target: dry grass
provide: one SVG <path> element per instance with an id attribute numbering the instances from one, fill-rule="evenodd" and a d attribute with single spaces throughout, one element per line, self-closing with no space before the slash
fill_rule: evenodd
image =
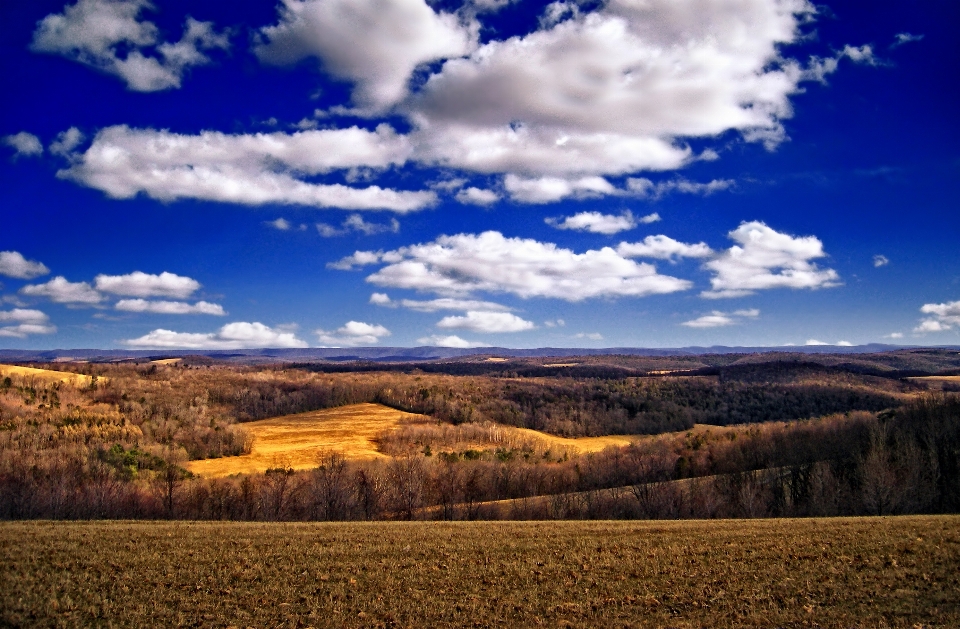
<path id="1" fill-rule="evenodd" d="M 34 378 L 45 383 L 62 382 L 78 387 L 85 387 L 90 385 L 91 381 L 91 376 L 80 374 L 27 367 L 0 364 L 0 377 L 16 377 L 28 379 Z"/>
<path id="2" fill-rule="evenodd" d="M 794 628 L 960 627 L 960 516 L 864 519 L 645 522 L 260 524 L 248 523 L 41 522 L 0 524 L 0 625 L 23 627 L 93 626 L 318 627 L 549 627 Z"/>
<path id="3" fill-rule="evenodd" d="M 166 365 L 171 365 L 180 363 L 184 359 L 180 358 L 168 358 L 166 359 L 160 359 L 149 361 L 153 364 Z"/>
<path id="4" fill-rule="evenodd" d="M 571 450 L 576 453 L 582 454 L 601 451 L 608 447 L 615 446 L 625 446 L 637 440 L 639 437 L 627 435 L 617 435 L 593 437 L 565 438 L 525 428 L 506 428 L 526 438 L 535 439 L 545 442 L 549 447 L 564 450 Z"/>
<path id="5" fill-rule="evenodd" d="M 323 450 L 337 450 L 352 459 L 368 459 L 384 457 L 377 449 L 376 439 L 381 433 L 395 428 L 403 422 L 420 419 L 422 417 L 376 404 L 358 404 L 244 423 L 243 427 L 253 439 L 250 455 L 193 461 L 187 464 L 187 468 L 194 473 L 207 477 L 221 477 L 239 473 L 261 472 L 274 467 L 288 467 L 296 469 L 308 469 L 316 467 L 317 454 Z"/>

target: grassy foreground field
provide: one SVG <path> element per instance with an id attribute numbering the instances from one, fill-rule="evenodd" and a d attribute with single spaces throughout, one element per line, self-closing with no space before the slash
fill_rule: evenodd
<path id="1" fill-rule="evenodd" d="M 79 626 L 346 627 L 594 626 L 604 627 L 960 627 L 960 516 L 865 519 L 639 522 L 261 524 L 257 523 L 45 522 L 0 524 L 0 625 L 32 627 Z"/>

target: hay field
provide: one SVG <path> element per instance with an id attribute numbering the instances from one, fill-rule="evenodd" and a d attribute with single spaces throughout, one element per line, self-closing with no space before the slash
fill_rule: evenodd
<path id="1" fill-rule="evenodd" d="M 633 522 L 430 522 L 394 523 L 34 522 L 0 523 L 0 626 L 33 627 L 77 626 L 342 627 L 503 627 L 838 628 L 958 627 L 960 616 L 960 516 L 919 516 L 887 518 Z"/>
<path id="2" fill-rule="evenodd" d="M 34 378 L 45 383 L 61 382 L 70 384 L 76 387 L 85 387 L 90 385 L 92 379 L 91 376 L 58 371 L 10 365 L 0 364 L 0 377 L 7 377 Z"/>
<path id="3" fill-rule="evenodd" d="M 253 437 L 252 452 L 247 455 L 192 461 L 185 466 L 192 472 L 207 477 L 221 477 L 239 473 L 262 472 L 273 467 L 290 467 L 294 469 L 308 469 L 316 467 L 317 454 L 322 450 L 337 450 L 352 459 L 368 459 L 384 457 L 377 449 L 376 437 L 382 433 L 395 428 L 403 422 L 415 421 L 423 417 L 376 404 L 365 403 L 267 419 L 242 424 L 243 428 Z"/>
<path id="4" fill-rule="evenodd" d="M 434 421 L 423 416 L 404 412 L 378 404 L 367 403 L 346 406 L 244 423 L 243 427 L 252 438 L 252 450 L 248 455 L 191 461 L 184 466 L 195 474 L 210 478 L 222 477 L 240 473 L 262 472 L 270 468 L 285 467 L 296 469 L 310 469 L 316 466 L 317 454 L 323 450 L 335 450 L 354 460 L 372 459 L 386 457 L 378 448 L 377 438 L 384 433 L 394 430 L 405 424 Z M 544 443 L 546 449 L 566 450 L 578 453 L 598 452 L 609 446 L 623 446 L 635 441 L 637 437 L 619 435 L 615 436 L 572 438 L 559 437 L 534 430 L 503 426 L 499 428 L 520 442 L 533 440 Z M 463 448 L 484 447 L 482 443 L 461 444 Z"/>
<path id="5" fill-rule="evenodd" d="M 945 384 L 952 385 L 960 385 L 960 376 L 926 376 L 922 377 L 911 377 L 906 379 L 925 385 L 929 389 L 938 390 L 942 389 Z"/>

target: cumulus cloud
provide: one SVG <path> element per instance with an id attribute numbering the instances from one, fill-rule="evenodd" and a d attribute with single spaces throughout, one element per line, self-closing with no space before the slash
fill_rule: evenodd
<path id="1" fill-rule="evenodd" d="M 955 326 L 960 326 L 960 301 L 954 301 L 952 302 L 924 304 L 920 310 L 924 314 L 933 316 L 922 319 L 920 323 L 913 331 L 919 333 L 949 331 Z"/>
<path id="2" fill-rule="evenodd" d="M 401 307 L 421 312 L 435 312 L 443 310 L 465 311 L 476 310 L 499 312 L 508 312 L 511 308 L 493 302 L 476 300 L 449 298 L 439 298 L 431 300 L 418 300 L 404 299 L 397 301 L 392 300 L 389 296 L 383 293 L 373 293 L 369 300 L 371 304 L 388 307 Z"/>
<path id="3" fill-rule="evenodd" d="M 51 153 L 63 157 L 69 158 L 74 151 L 85 139 L 85 135 L 76 127 L 71 128 L 58 134 L 49 147 Z"/>
<path id="4" fill-rule="evenodd" d="M 30 133 L 24 131 L 16 134 L 5 136 L 3 139 L 4 144 L 14 149 L 14 158 L 22 157 L 38 156 L 43 153 L 43 146 L 38 137 Z"/>
<path id="5" fill-rule="evenodd" d="M 35 52 L 57 54 L 118 77 L 125 81 L 131 91 L 150 92 L 180 87 L 183 76 L 190 67 L 209 63 L 210 59 L 203 51 L 229 48 L 229 40 L 226 34 L 215 32 L 212 22 L 201 22 L 187 17 L 182 38 L 176 43 L 160 42 L 156 24 L 138 19 L 142 10 L 154 8 L 148 0 L 80 0 L 76 4 L 66 6 L 63 13 L 49 15 L 39 22 L 30 47 Z"/>
<path id="6" fill-rule="evenodd" d="M 442 336 L 444 335 L 433 335 L 428 337 L 418 338 L 417 343 L 430 346 L 468 349 L 466 348 L 489 347 L 490 345 L 482 342 L 466 340 L 456 335 Z"/>
<path id="7" fill-rule="evenodd" d="M 707 196 L 719 191 L 727 190 L 735 185 L 735 181 L 728 179 L 718 179 L 707 182 L 694 182 L 681 178 L 655 183 L 647 178 L 628 178 L 626 182 L 628 190 L 635 196 L 646 199 L 657 200 L 671 193 L 693 194 Z"/>
<path id="8" fill-rule="evenodd" d="M 268 221 L 267 224 L 276 229 L 282 231 L 287 231 L 291 229 L 291 224 L 284 218 L 280 217 L 272 221 Z"/>
<path id="9" fill-rule="evenodd" d="M 747 140 L 769 141 L 784 136 L 780 121 L 793 115 L 789 99 L 804 78 L 800 62 L 781 56 L 780 47 L 800 40 L 799 24 L 815 13 L 814 5 L 803 0 L 743 0 L 734 7 L 722 0 L 655 0 L 639 3 L 628 0 L 611 0 L 592 13 L 568 6 L 533 33 L 485 44 L 467 57 L 448 60 L 408 105 L 422 139 L 422 153 L 442 164 L 486 172 L 511 172 L 529 176 L 622 174 L 645 170 L 672 170 L 692 160 L 692 151 L 679 140 L 688 137 L 714 137 L 728 130 L 740 131 Z"/>
<path id="10" fill-rule="evenodd" d="M 193 304 L 179 301 L 133 299 L 122 299 L 115 304 L 115 308 L 122 311 L 146 313 L 167 314 L 202 314 L 220 316 L 224 316 L 226 313 L 221 305 L 204 301 L 200 301 Z"/>
<path id="11" fill-rule="evenodd" d="M 610 235 L 635 228 L 641 220 L 650 218 L 646 216 L 641 219 L 636 219 L 628 209 L 619 215 L 609 215 L 594 211 L 582 212 L 572 216 L 557 218 L 546 218 L 544 222 L 558 229 L 582 231 Z"/>
<path id="12" fill-rule="evenodd" d="M 64 276 L 58 276 L 43 284 L 28 285 L 21 288 L 19 292 L 24 295 L 36 297 L 45 297 L 56 303 L 75 304 L 97 304 L 103 300 L 103 296 L 86 282 L 69 282 Z"/>
<path id="13" fill-rule="evenodd" d="M 469 204 L 483 206 L 489 206 L 499 201 L 500 197 L 496 192 L 488 189 L 482 189 L 474 187 L 469 187 L 459 191 L 456 196 L 457 201 L 464 204 Z"/>
<path id="14" fill-rule="evenodd" d="M 894 48 L 907 43 L 916 42 L 922 40 L 925 36 L 922 34 L 918 35 L 914 35 L 910 33 L 906 32 L 896 34 L 894 43 L 889 47 Z"/>
<path id="15" fill-rule="evenodd" d="M 49 324 L 49 317 L 40 310 L 15 308 L 8 311 L 0 311 L 0 337 L 17 338 L 23 338 L 35 334 L 51 334 L 57 331 L 57 327 Z"/>
<path id="16" fill-rule="evenodd" d="M 581 339 L 585 339 L 592 340 L 596 341 L 603 340 L 602 334 L 594 332 L 595 333 L 579 333 L 573 336 L 574 338 Z"/>
<path id="17" fill-rule="evenodd" d="M 382 209 L 404 212 L 419 210 L 436 202 L 436 194 L 431 191 L 399 191 L 373 186 L 359 188 L 338 184 L 305 182 L 304 177 L 359 167 L 381 168 L 405 163 L 411 151 L 409 138 L 396 134 L 389 125 L 381 124 L 373 132 L 355 127 L 333 130 L 311 130 L 288 134 L 278 132 L 232 135 L 208 130 L 197 135 L 183 135 L 162 130 L 132 129 L 124 125 L 109 127 L 98 132 L 89 148 L 83 154 L 73 154 L 71 166 L 58 172 L 58 176 L 102 191 L 112 198 L 133 198 L 140 192 L 163 202 L 186 198 L 251 205 L 272 203 L 350 209 Z"/>
<path id="18" fill-rule="evenodd" d="M 470 24 L 462 24 L 456 15 L 435 11 L 423 0 L 283 0 L 278 24 L 261 29 L 261 41 L 254 51 L 263 62 L 279 65 L 291 64 L 310 57 L 321 59 L 325 70 L 334 76 L 354 82 L 353 100 L 361 109 L 382 110 L 402 100 L 407 95 L 407 84 L 415 68 L 422 63 L 468 54 L 477 46 L 477 26 Z"/>
<path id="19" fill-rule="evenodd" d="M 332 332 L 319 329 L 315 331 L 320 342 L 326 346 L 342 347 L 365 346 L 377 344 L 383 337 L 390 336 L 390 331 L 382 325 L 372 324 L 355 321 L 350 321 Z"/>
<path id="20" fill-rule="evenodd" d="M 737 324 L 741 322 L 745 319 L 750 319 L 758 317 L 761 312 L 757 309 L 746 309 L 727 313 L 719 311 L 712 311 L 710 314 L 701 316 L 695 319 L 684 322 L 681 325 L 694 328 L 712 328 L 729 326 Z"/>
<path id="21" fill-rule="evenodd" d="M 647 236 L 642 242 L 630 243 L 622 242 L 618 245 L 616 250 L 619 255 L 628 258 L 643 257 L 668 260 L 684 257 L 701 258 L 713 255 L 713 250 L 706 243 L 686 244 L 663 235 Z"/>
<path id="22" fill-rule="evenodd" d="M 201 287 L 200 283 L 189 277 L 181 276 L 168 272 L 163 272 L 158 275 L 136 271 L 128 274 L 115 276 L 101 274 L 96 276 L 95 283 L 97 290 L 119 295 L 138 297 L 165 297 L 179 299 L 184 299 L 188 297 Z"/>
<path id="23" fill-rule="evenodd" d="M 452 329 L 464 329 L 479 333 L 498 333 L 528 331 L 536 328 L 535 324 L 513 314 L 504 312 L 474 311 L 469 311 L 463 316 L 447 316 L 440 320 L 436 325 L 441 328 Z"/>
<path id="24" fill-rule="evenodd" d="M 655 266 L 627 259 L 608 247 L 579 254 L 551 243 L 544 243 L 532 239 L 508 238 L 495 230 L 482 233 L 442 236 L 430 243 L 413 245 L 389 252 L 357 252 L 329 266 L 333 268 L 346 269 L 383 262 L 388 264 L 366 278 L 368 282 L 383 286 L 432 292 L 451 297 L 463 296 L 476 291 L 511 293 L 524 298 L 545 297 L 576 301 L 597 297 L 633 296 L 637 297 L 681 291 L 690 288 L 690 281 L 659 274 Z"/>
<path id="25" fill-rule="evenodd" d="M 20 253 L 16 251 L 0 251 L 0 275 L 11 277 L 18 279 L 25 279 L 29 280 L 50 273 L 49 268 L 41 262 L 28 260 Z"/>
<path id="26" fill-rule="evenodd" d="M 141 337 L 123 341 L 125 345 L 133 347 L 224 350 L 258 348 L 300 348 L 307 347 L 307 343 L 296 337 L 294 331 L 270 327 L 258 322 L 233 322 L 225 325 L 215 332 L 209 333 L 187 333 L 161 329 L 157 329 Z"/>
<path id="27" fill-rule="evenodd" d="M 877 254 L 873 256 L 873 265 L 877 268 L 882 267 L 888 265 L 890 261 L 886 256 Z"/>
<path id="28" fill-rule="evenodd" d="M 568 197 L 587 198 L 613 194 L 617 193 L 616 188 L 605 179 L 597 176 L 591 176 L 574 179 L 555 177 L 524 178 L 513 174 L 507 174 L 504 180 L 504 187 L 513 199 L 524 203 L 539 204 L 552 203 Z"/>
<path id="29" fill-rule="evenodd" d="M 359 214 L 354 214 L 347 217 L 343 222 L 339 228 L 329 224 L 320 222 L 316 223 L 316 227 L 321 236 L 328 237 L 342 236 L 352 232 L 370 235 L 387 232 L 396 233 L 399 231 L 400 225 L 396 219 L 392 219 L 387 223 L 378 223 L 365 221 Z"/>
<path id="30" fill-rule="evenodd" d="M 708 298 L 738 297 L 751 294 L 756 291 L 776 288 L 815 289 L 840 285 L 839 276 L 834 269 L 820 269 L 812 260 L 826 256 L 821 240 L 813 236 L 796 237 L 776 231 L 759 221 L 743 222 L 737 229 L 730 232 L 729 237 L 738 243 L 703 265 L 715 274 L 711 279 L 711 290 L 702 292 L 702 296 Z"/>

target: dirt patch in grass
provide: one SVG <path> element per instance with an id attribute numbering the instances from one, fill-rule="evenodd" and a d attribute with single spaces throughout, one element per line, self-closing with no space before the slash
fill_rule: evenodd
<path id="1" fill-rule="evenodd" d="M 376 437 L 385 431 L 393 429 L 405 421 L 412 421 L 422 417 L 377 404 L 358 404 L 244 423 L 243 427 L 254 441 L 249 455 L 192 461 L 185 466 L 192 472 L 207 477 L 221 477 L 233 474 L 259 472 L 278 467 L 298 469 L 309 469 L 317 466 L 317 454 L 324 450 L 335 450 L 352 459 L 370 459 L 384 457 L 377 449 Z"/>
<path id="2" fill-rule="evenodd" d="M 727 627 L 957 627 L 960 619 L 960 516 L 857 519 L 653 522 L 445 523 L 375 523 L 319 524 L 85 522 L 0 524 L 0 626 L 406 627 L 528 626 L 720 628 Z"/>

